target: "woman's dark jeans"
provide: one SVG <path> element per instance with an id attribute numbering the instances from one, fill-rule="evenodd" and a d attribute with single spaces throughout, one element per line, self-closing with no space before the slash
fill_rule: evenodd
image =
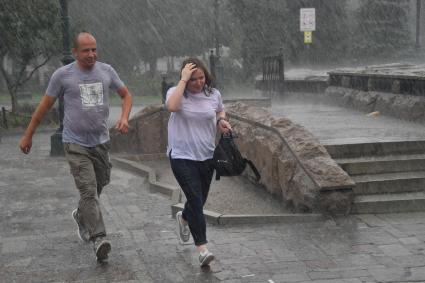
<path id="1" fill-rule="evenodd" d="M 175 177 L 183 191 L 186 197 L 187 201 L 186 201 L 182 215 L 184 220 L 188 221 L 189 228 L 194 239 L 195 245 L 199 246 L 207 243 L 206 234 L 206 224 L 203 212 L 203 207 L 207 199 L 214 169 L 212 165 L 212 159 L 201 161 L 197 161 L 182 159 L 174 159 L 170 158 L 171 167 Z"/>

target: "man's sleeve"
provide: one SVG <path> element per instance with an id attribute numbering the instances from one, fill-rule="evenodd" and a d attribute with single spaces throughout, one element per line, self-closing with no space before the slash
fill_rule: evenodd
<path id="1" fill-rule="evenodd" d="M 110 88 L 115 91 L 116 91 L 120 89 L 126 85 L 123 82 L 119 77 L 117 73 L 113 67 L 110 67 L 111 80 L 111 84 Z"/>
<path id="2" fill-rule="evenodd" d="M 46 91 L 46 95 L 51 97 L 55 97 L 55 98 L 59 97 L 59 95 L 63 93 L 63 89 L 61 81 L 61 70 L 59 69 L 54 72 L 49 81 L 49 83 Z"/>

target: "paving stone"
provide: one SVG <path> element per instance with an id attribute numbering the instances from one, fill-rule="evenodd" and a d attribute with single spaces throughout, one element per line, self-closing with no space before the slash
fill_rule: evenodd
<path id="1" fill-rule="evenodd" d="M 200 269 L 198 255 L 193 245 L 180 245 L 178 241 L 175 220 L 170 217 L 170 200 L 168 196 L 150 192 L 145 178 L 114 167 L 112 171 L 112 183 L 106 187 L 100 199 L 109 239 L 113 245 L 109 262 L 102 264 L 97 263 L 91 245 L 81 242 L 76 235 L 76 226 L 69 213 L 77 206 L 78 194 L 69 172 L 69 167 L 64 158 L 53 158 L 49 156 L 49 134 L 40 133 L 35 136 L 32 153 L 27 156 L 18 152 L 16 148 L 19 136 L 3 136 L 1 143 L 3 157 L 0 164 L 0 282 L 7 282 L 170 282 L 264 282 L 293 282 L 344 283 L 413 281 L 424 281 L 425 243 L 425 213 L 386 214 L 363 216 L 347 216 L 310 223 L 295 223 L 249 224 L 230 226 L 207 225 L 209 248 L 216 256 L 209 269 Z"/>
<path id="2" fill-rule="evenodd" d="M 326 279 L 324 280 L 319 280 L 305 281 L 299 283 L 364 283 L 359 279 Z"/>
<path id="3" fill-rule="evenodd" d="M 380 264 L 391 268 L 396 267 L 413 267 L 424 266 L 425 260 L 425 255 L 408 255 L 406 256 L 398 256 L 394 257 L 384 256 L 375 257 L 375 260 Z"/>
<path id="4" fill-rule="evenodd" d="M 419 238 L 413 237 L 409 237 L 405 238 L 399 238 L 399 241 L 405 245 L 413 245 L 420 244 L 423 242 L 418 239 Z"/>
<path id="5" fill-rule="evenodd" d="M 313 280 L 322 279 L 334 279 L 342 277 L 338 271 L 313 271 L 307 273 L 309 278 Z"/>
<path id="6" fill-rule="evenodd" d="M 304 273 L 288 273 L 284 274 L 277 274 L 273 275 L 271 279 L 276 282 L 298 282 L 305 281 L 310 279 L 308 275 Z"/>
<path id="7" fill-rule="evenodd" d="M 24 252 L 27 245 L 27 242 L 21 240 L 9 241 L 3 241 L 2 244 L 2 253 L 4 257 L 6 255 L 4 254 L 13 253 L 20 253 Z"/>
<path id="8" fill-rule="evenodd" d="M 377 247 L 382 250 L 383 250 L 384 254 L 388 256 L 402 256 L 409 255 L 411 254 L 408 249 L 405 248 L 401 245 L 397 244 L 394 244 L 390 245 L 381 245 Z"/>
<path id="9" fill-rule="evenodd" d="M 404 281 L 408 281 L 411 276 L 411 271 L 407 268 L 370 268 L 370 272 L 374 279 L 380 282 L 391 282 Z"/>

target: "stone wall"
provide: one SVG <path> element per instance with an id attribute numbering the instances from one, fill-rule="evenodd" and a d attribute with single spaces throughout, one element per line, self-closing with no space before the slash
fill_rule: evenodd
<path id="1" fill-rule="evenodd" d="M 239 137 L 236 141 L 243 156 L 253 161 L 260 173 L 261 177 L 259 189 L 264 188 L 279 198 L 292 204 L 295 210 L 300 212 L 329 211 L 335 213 L 346 213 L 350 210 L 353 196 L 352 189 L 354 183 L 351 179 L 336 163 L 329 155 L 324 147 L 304 128 L 285 118 L 274 118 L 269 109 L 240 103 L 226 104 L 226 110 L 234 131 Z M 122 135 L 115 130 L 111 129 L 111 138 L 112 152 L 118 152 L 138 154 L 154 154 L 166 152 L 168 112 L 158 105 L 149 107 L 144 109 L 130 120 L 130 132 L 126 135 Z M 248 166 L 244 174 L 254 181 L 254 176 Z"/>
<path id="2" fill-rule="evenodd" d="M 234 130 L 239 137 L 236 141 L 243 155 L 254 162 L 262 177 L 260 182 L 269 192 L 286 201 L 292 203 L 296 211 L 330 211 L 336 213 L 345 213 L 349 212 L 353 198 L 352 188 L 354 183 L 344 170 L 340 168 L 314 136 L 303 127 L 293 123 L 290 119 L 273 117 L 268 109 L 250 106 L 240 103 L 226 105 L 227 112 Z M 248 168 L 245 173 L 253 178 L 252 174 Z"/>
<path id="3" fill-rule="evenodd" d="M 150 154 L 165 153 L 167 144 L 167 125 L 169 116 L 169 112 L 164 109 L 162 105 L 154 105 L 145 108 L 135 115 L 133 117 L 129 122 L 129 133 L 123 135 L 113 128 L 110 129 L 111 145 L 111 152 L 146 154 Z"/>
<path id="4" fill-rule="evenodd" d="M 405 120 L 417 122 L 425 122 L 425 97 L 413 95 L 392 93 L 388 92 L 368 91 L 359 90 L 345 87 L 329 86 L 323 96 L 324 99 L 329 102 L 335 103 L 340 106 L 351 108 L 366 112 L 379 111 L 381 114 L 390 116 Z"/>

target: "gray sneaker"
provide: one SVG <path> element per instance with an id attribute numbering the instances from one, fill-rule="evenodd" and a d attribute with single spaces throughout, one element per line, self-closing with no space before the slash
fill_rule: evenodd
<path id="1" fill-rule="evenodd" d="M 207 250 L 204 254 L 200 253 L 199 258 L 200 266 L 203 267 L 209 265 L 211 261 L 213 261 L 215 257 L 214 256 L 211 252 Z"/>
<path id="2" fill-rule="evenodd" d="M 176 213 L 176 219 L 179 231 L 179 237 L 182 242 L 188 242 L 190 238 L 190 231 L 188 226 L 186 222 L 185 224 L 183 221 L 182 215 L 182 211 L 180 211 Z"/>
<path id="3" fill-rule="evenodd" d="M 78 209 L 76 209 L 72 211 L 72 216 L 76 223 L 78 227 L 77 233 L 79 237 L 82 241 L 87 242 L 90 240 L 90 236 L 88 230 L 83 227 L 79 221 L 78 214 Z"/>
<path id="4" fill-rule="evenodd" d="M 111 250 L 111 246 L 110 242 L 103 237 L 97 237 L 93 243 L 94 243 L 94 250 L 98 261 L 103 261 L 107 259 L 108 257 L 108 255 Z"/>

